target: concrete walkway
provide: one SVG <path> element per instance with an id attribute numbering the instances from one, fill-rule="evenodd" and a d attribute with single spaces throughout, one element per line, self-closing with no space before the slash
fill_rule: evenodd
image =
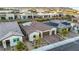
<path id="1" fill-rule="evenodd" d="M 1 45 L 0 47 L 0 51 L 4 51 L 3 47 Z"/>
<path id="2" fill-rule="evenodd" d="M 29 50 L 32 50 L 33 48 L 32 44 L 29 42 L 25 42 L 26 45 Z"/>

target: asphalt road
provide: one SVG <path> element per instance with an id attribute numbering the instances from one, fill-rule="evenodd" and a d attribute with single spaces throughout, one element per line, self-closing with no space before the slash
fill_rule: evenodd
<path id="1" fill-rule="evenodd" d="M 79 40 L 74 42 L 73 42 L 59 47 L 49 50 L 47 51 L 79 51 Z"/>

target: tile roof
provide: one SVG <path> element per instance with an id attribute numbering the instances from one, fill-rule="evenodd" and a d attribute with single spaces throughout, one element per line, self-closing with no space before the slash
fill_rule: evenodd
<path id="1" fill-rule="evenodd" d="M 0 39 L 4 37 L 6 35 L 8 35 L 8 33 L 13 32 L 19 33 L 19 34 L 23 35 L 17 22 L 0 22 Z M 12 34 L 11 33 L 11 35 L 12 35 Z"/>
<path id="2" fill-rule="evenodd" d="M 52 27 L 59 28 L 67 28 L 71 26 L 71 22 L 70 22 L 66 20 L 53 20 L 51 21 L 43 23 Z"/>
<path id="3" fill-rule="evenodd" d="M 33 23 L 29 26 L 25 25 L 24 27 L 23 25 L 24 30 L 29 34 L 33 32 L 39 31 L 43 31 L 52 29 L 53 28 L 49 26 L 40 22 L 31 22 Z"/>
<path id="4" fill-rule="evenodd" d="M 9 32 L 8 34 L 4 35 L 5 36 L 0 39 L 3 40 L 11 36 L 23 36 L 23 34 L 16 32 Z"/>

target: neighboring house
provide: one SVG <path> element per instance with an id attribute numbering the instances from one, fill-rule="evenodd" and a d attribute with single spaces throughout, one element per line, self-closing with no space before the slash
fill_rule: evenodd
<path id="1" fill-rule="evenodd" d="M 72 18 L 72 21 L 78 23 L 79 23 L 79 17 L 74 17 L 76 18 Z"/>
<path id="2" fill-rule="evenodd" d="M 56 28 L 48 26 L 48 25 L 38 22 L 26 22 L 28 23 L 23 23 L 25 24 L 21 25 L 22 32 L 23 30 L 25 34 L 28 38 L 30 42 L 31 41 L 32 42 L 33 41 L 38 37 L 44 38 L 46 36 L 50 36 L 56 34 Z M 49 40 L 49 39 L 48 38 L 48 40 Z"/>
<path id="3" fill-rule="evenodd" d="M 77 23 L 73 28 L 73 30 L 75 33 L 79 33 L 79 24 Z"/>
<path id="4" fill-rule="evenodd" d="M 52 27 L 54 27 L 58 29 L 65 29 L 63 28 L 70 30 L 75 26 L 75 24 L 70 22 L 66 20 L 51 20 L 53 21 L 44 22 L 44 24 L 46 24 Z"/>
<path id="5" fill-rule="evenodd" d="M 23 38 L 22 40 L 23 35 L 17 22 L 0 22 L 0 41 L 2 41 L 3 47 L 6 48 L 11 46 L 15 46 L 19 40 L 20 41 L 23 42 Z"/>
<path id="6" fill-rule="evenodd" d="M 72 14 L 73 12 L 73 10 L 68 10 L 70 9 L 66 10 L 68 9 L 58 8 L 4 8 L 0 10 L 0 14 L 3 14 L 1 15 L 0 16 L 1 19 L 6 19 L 15 20 L 19 19 L 22 20 L 20 19 L 24 20 L 28 19 L 41 18 L 48 18 L 46 19 L 51 18 L 56 17 L 54 18 L 59 17 L 69 14 Z M 78 15 L 73 15 L 76 17 L 78 17 L 79 15 L 77 14 Z M 75 12 L 76 12 L 76 11 L 75 10 Z M 9 16 L 9 14 L 10 14 L 10 15 Z M 2 16 L 3 15 L 5 16 Z"/>
<path id="7" fill-rule="evenodd" d="M 6 20 L 4 19 L 9 20 L 20 20 L 18 19 L 23 20 L 29 19 L 42 18 L 48 18 L 46 19 L 51 18 L 54 16 L 58 15 L 60 14 L 55 13 L 51 13 L 43 12 L 39 12 L 35 13 L 27 10 L 28 11 L 16 10 L 12 9 L 10 10 L 0 10 L 0 19 L 2 20 Z"/>

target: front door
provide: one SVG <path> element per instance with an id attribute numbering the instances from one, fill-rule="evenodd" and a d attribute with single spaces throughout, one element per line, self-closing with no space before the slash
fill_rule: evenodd
<path id="1" fill-rule="evenodd" d="M 6 46 L 9 47 L 10 47 L 10 40 L 6 40 Z"/>

